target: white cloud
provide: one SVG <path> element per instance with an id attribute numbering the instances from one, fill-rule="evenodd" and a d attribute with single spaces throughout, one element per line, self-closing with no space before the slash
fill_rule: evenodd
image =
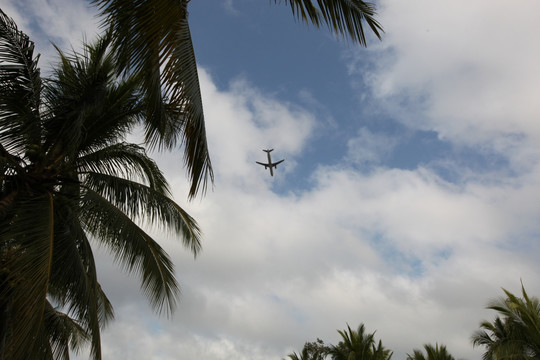
<path id="1" fill-rule="evenodd" d="M 523 279 L 531 295 L 540 291 L 534 280 L 540 268 L 535 258 L 539 247 L 529 241 L 540 229 L 537 225 L 540 177 L 534 171 L 493 183 L 471 180 L 458 186 L 443 180 L 429 169 L 403 170 L 379 168 L 367 173 L 357 173 L 343 164 L 333 167 L 321 167 L 313 175 L 313 188 L 300 193 L 277 194 L 271 191 L 272 181 L 285 181 L 296 174 L 290 168 L 272 180 L 253 163 L 264 139 L 273 139 L 275 147 L 294 160 L 309 139 L 316 117 L 307 111 L 292 105 L 281 103 L 241 80 L 225 90 L 217 89 L 206 72 L 201 71 L 207 114 L 208 133 L 216 171 L 217 185 L 203 200 L 182 205 L 200 222 L 204 232 L 204 251 L 195 261 L 173 238 L 162 242 L 173 257 L 183 292 L 182 300 L 173 320 L 159 319 L 152 314 L 142 298 L 134 295 L 135 281 L 125 283 L 131 290 L 124 290 L 123 280 L 112 274 L 102 280 L 116 305 L 118 317 L 103 336 L 105 354 L 112 357 L 128 354 L 131 359 L 167 359 L 177 357 L 215 359 L 275 359 L 300 350 L 304 342 L 321 338 L 333 344 L 339 340 L 336 330 L 364 322 L 399 358 L 428 342 L 444 343 L 457 358 L 479 358 L 481 351 L 472 349 L 469 338 L 481 320 L 492 315 L 481 308 L 492 298 L 501 295 L 500 286 L 519 292 L 519 278 Z M 164 154 L 159 159 L 173 182 L 176 199 L 184 199 L 187 188 L 185 177 L 178 170 L 179 154 Z M 360 131 L 360 137 L 370 134 Z"/>
<path id="2" fill-rule="evenodd" d="M 540 44 L 529 40 L 531 35 L 540 32 L 540 25 L 536 16 L 540 9 L 538 2 L 524 1 L 517 4 L 505 1 L 475 2 L 459 1 L 436 3 L 423 0 L 417 0 L 399 3 L 382 1 L 379 20 L 385 25 L 386 34 L 380 45 L 372 47 L 370 51 L 378 54 L 369 68 L 362 61 L 366 55 L 365 51 L 355 54 L 350 66 L 351 73 L 361 75 L 366 83 L 371 86 L 376 100 L 381 102 L 391 116 L 414 128 L 437 131 L 441 137 L 458 144 L 481 144 L 488 145 L 502 152 L 510 152 L 513 160 L 520 157 L 525 144 L 529 142 L 529 150 L 537 141 L 540 134 L 540 106 L 537 100 L 540 89 L 540 70 L 536 65 L 540 60 Z"/>
<path id="3" fill-rule="evenodd" d="M 314 115 L 292 103 L 280 103 L 270 95 L 261 93 L 244 79 L 238 79 L 232 82 L 228 91 L 218 91 L 206 71 L 200 71 L 200 78 L 205 106 L 205 113 L 212 160 L 218 177 L 217 186 L 223 186 L 233 179 L 238 184 L 243 184 L 242 191 L 248 192 L 259 191 L 264 179 L 268 180 L 268 171 L 254 163 L 257 161 L 266 161 L 266 154 L 261 149 L 276 149 L 272 154 L 274 160 L 285 158 L 285 162 L 278 166 L 277 171 L 284 173 L 292 170 L 295 165 L 294 157 L 298 155 L 303 149 L 316 124 Z"/>
<path id="4" fill-rule="evenodd" d="M 49 70 L 51 61 L 56 62 L 57 52 L 52 44 L 57 45 L 62 51 L 69 51 L 73 48 L 78 50 L 83 39 L 91 40 L 99 31 L 99 20 L 96 16 L 98 12 L 96 7 L 91 6 L 89 1 L 77 0 L 57 0 L 53 1 L 41 0 L 20 0 L 16 1 L 0 0 L 0 5 L 5 13 L 14 19 L 20 29 L 24 31 L 36 45 L 35 54 L 41 53 L 40 66 L 43 72 Z"/>

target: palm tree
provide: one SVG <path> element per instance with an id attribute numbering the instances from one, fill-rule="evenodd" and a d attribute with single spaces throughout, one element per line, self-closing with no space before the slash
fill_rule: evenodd
<path id="1" fill-rule="evenodd" d="M 443 345 L 439 346 L 436 342 L 436 345 L 434 346 L 430 344 L 424 344 L 425 355 L 421 350 L 415 349 L 413 350 L 413 354 L 407 354 L 407 360 L 456 360 L 447 350 L 446 346 Z"/>
<path id="2" fill-rule="evenodd" d="M 147 100 L 147 116 L 146 139 L 149 144 L 170 148 L 180 142 L 185 145 L 184 159 L 191 178 L 190 197 L 195 196 L 201 186 L 205 188 L 209 178 L 214 179 L 207 146 L 203 110 L 194 51 L 188 21 L 188 4 L 191 0 L 91 0 L 99 9 L 105 27 L 112 29 L 113 46 L 117 53 L 118 68 L 124 71 L 135 71 L 143 74 L 144 94 Z M 340 36 L 347 37 L 363 46 L 367 45 L 363 22 L 367 24 L 376 37 L 381 38 L 382 28 L 375 18 L 375 5 L 361 0 L 317 0 L 316 6 L 314 0 L 284 0 L 285 4 L 289 5 L 295 17 L 318 27 L 325 25 Z M 176 116 L 170 116 L 161 105 L 164 97 L 169 99 Z"/>
<path id="3" fill-rule="evenodd" d="M 288 355 L 288 358 L 291 360 L 314 360 L 311 356 L 306 348 L 303 348 L 302 352 L 299 354 L 298 354 L 295 352 L 292 353 Z"/>
<path id="4" fill-rule="evenodd" d="M 294 352 L 288 355 L 290 360 L 324 360 L 329 351 L 329 346 L 325 345 L 321 339 L 317 339 L 317 341 L 313 342 L 306 342 L 300 354 Z"/>
<path id="5" fill-rule="evenodd" d="M 376 347 L 372 347 L 372 353 L 371 360 L 390 360 L 393 354 L 394 353 L 390 350 L 385 348 L 382 344 L 381 340 L 380 339 Z"/>
<path id="6" fill-rule="evenodd" d="M 513 354 L 520 354 L 522 350 L 521 342 L 514 339 L 511 334 L 514 330 L 512 328 L 512 322 L 505 319 L 504 320 L 499 317 L 496 317 L 493 322 L 486 321 L 482 321 L 480 325 L 481 330 L 477 330 L 472 336 L 473 346 L 482 346 L 486 349 L 481 357 L 485 360 L 492 360 L 513 357 Z"/>
<path id="7" fill-rule="evenodd" d="M 523 359 L 540 359 L 540 303 L 537 297 L 529 297 L 522 284 L 522 299 L 516 296 L 507 290 L 503 289 L 506 296 L 490 303 L 487 308 L 498 312 L 500 316 L 496 317 L 493 322 L 483 321 L 480 325 L 481 329 L 473 334 L 472 339 L 474 346 L 483 346 L 485 349 L 483 356 L 483 360 Z"/>
<path id="8" fill-rule="evenodd" d="M 195 254 L 200 250 L 200 233 L 196 221 L 171 199 L 167 182 L 154 161 L 148 157 L 143 147 L 123 142 L 121 137 L 134 126 L 147 118 L 148 99 L 140 96 L 141 80 L 138 74 L 117 76 L 114 56 L 107 50 L 112 38 L 108 34 L 92 46 L 86 44 L 82 54 L 60 54 L 60 62 L 52 79 L 42 80 L 33 51 L 33 44 L 0 9 L 0 188 L 0 359 L 69 359 L 69 349 L 75 350 L 90 341 L 92 359 L 101 359 L 100 330 L 113 316 L 112 307 L 98 281 L 91 242 L 103 245 L 125 269 L 140 276 L 142 290 L 157 311 L 169 313 L 174 309 L 178 288 L 170 257 L 142 227 L 150 224 L 182 237 L 184 245 Z M 162 107 L 167 110 L 172 106 L 163 100 Z"/>
<path id="9" fill-rule="evenodd" d="M 329 352 L 333 360 L 391 360 L 392 353 L 389 349 L 385 349 L 380 340 L 376 347 L 374 338 L 375 332 L 367 335 L 364 324 L 360 324 L 357 330 L 352 330 L 348 324 L 347 327 L 347 331 L 343 330 L 338 330 L 338 333 L 341 335 L 342 339 L 337 346 L 332 346 Z"/>

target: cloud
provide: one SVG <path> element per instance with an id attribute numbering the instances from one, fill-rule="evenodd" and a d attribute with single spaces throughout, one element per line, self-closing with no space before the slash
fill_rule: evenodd
<path id="1" fill-rule="evenodd" d="M 312 175 L 312 189 L 281 194 L 272 191 L 274 181 L 284 181 L 298 175 L 290 169 L 273 179 L 259 171 L 249 155 L 258 153 L 261 140 L 271 137 L 290 159 L 300 155 L 318 118 L 312 113 L 291 104 L 279 102 L 243 80 L 236 81 L 226 89 L 218 89 L 203 69 L 201 76 L 207 108 L 208 135 L 215 162 L 217 185 L 203 200 L 185 204 L 186 208 L 200 223 L 204 231 L 204 251 L 195 261 L 174 239 L 163 240 L 164 247 L 172 254 L 183 291 L 182 301 L 174 318 L 170 321 L 153 317 L 142 299 L 121 297 L 117 308 L 119 316 L 104 335 L 104 346 L 111 355 L 128 351 L 133 359 L 152 357 L 167 359 L 182 354 L 185 358 L 226 359 L 275 359 L 301 349 L 304 342 L 321 338 L 330 343 L 339 341 L 336 330 L 362 322 L 400 357 L 427 342 L 444 343 L 457 358 L 477 358 L 481 351 L 471 349 L 469 337 L 482 319 L 491 315 L 482 309 L 489 299 L 500 295 L 500 285 L 516 291 L 521 277 L 532 294 L 539 290 L 534 281 L 539 268 L 534 255 L 539 250 L 529 239 L 540 230 L 536 222 L 540 180 L 534 172 L 492 183 L 471 180 L 459 185 L 446 181 L 426 167 L 409 170 L 375 167 L 369 172 L 361 174 L 345 163 L 321 167 Z M 186 179 L 178 172 L 178 154 L 164 154 L 159 160 L 173 181 L 176 199 L 183 199 L 187 191 Z M 385 136 L 375 137 L 373 145 L 362 144 L 369 150 L 387 142 Z M 144 341 L 131 342 L 136 328 Z M 368 130 L 359 130 L 360 138 L 369 138 Z"/>
<path id="2" fill-rule="evenodd" d="M 213 164 L 216 169 L 217 185 L 228 184 L 233 180 L 243 185 L 242 192 L 258 192 L 268 178 L 268 173 L 254 161 L 266 161 L 266 155 L 261 149 L 275 149 L 272 156 L 287 159 L 277 170 L 284 173 L 291 172 L 296 163 L 294 159 L 304 148 L 316 125 L 315 116 L 299 106 L 292 103 L 280 102 L 271 95 L 262 93 L 242 78 L 232 81 L 228 89 L 224 91 L 219 91 L 212 82 L 210 75 L 204 69 L 200 74 L 200 79 L 205 107 L 206 124 Z"/>
<path id="3" fill-rule="evenodd" d="M 223 8 L 228 12 L 233 15 L 239 15 L 240 13 L 238 9 L 236 7 L 234 3 L 234 0 L 225 0 L 223 4 Z"/>
<path id="4" fill-rule="evenodd" d="M 50 1 L 44 0 L 20 0 L 15 2 L 0 0 L 0 4 L 4 12 L 15 20 L 19 28 L 25 32 L 36 45 L 36 54 L 41 53 L 40 66 L 43 72 L 49 71 L 51 61 L 56 61 L 57 53 L 53 45 L 57 45 L 62 51 L 69 51 L 73 48 L 78 50 L 83 39 L 91 40 L 99 31 L 99 20 L 96 16 L 98 10 L 87 1 L 61 0 Z"/>
<path id="5" fill-rule="evenodd" d="M 539 3 L 528 1 L 517 5 L 504 1 L 471 4 L 465 1 L 455 1 L 442 4 L 436 4 L 421 0 L 416 0 L 405 3 L 381 2 L 380 20 L 385 26 L 386 33 L 381 43 L 367 51 L 374 54 L 372 62 L 366 63 L 366 51 L 350 54 L 349 69 L 356 79 L 371 88 L 373 97 L 390 116 L 412 128 L 437 131 L 440 137 L 457 144 L 478 145 L 488 146 L 500 152 L 505 152 L 516 161 L 523 155 L 522 151 L 529 153 L 536 143 L 540 134 L 539 116 L 540 112 L 536 94 L 540 91 L 540 71 L 536 65 L 540 58 L 540 44 L 529 40 L 529 34 L 538 33 L 540 26 L 534 14 L 540 11 Z"/>

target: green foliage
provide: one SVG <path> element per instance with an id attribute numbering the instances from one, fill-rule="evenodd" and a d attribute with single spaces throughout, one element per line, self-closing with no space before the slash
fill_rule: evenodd
<path id="1" fill-rule="evenodd" d="M 194 51 L 188 21 L 187 1 L 169 0 L 96 0 L 92 1 L 98 8 L 105 28 L 110 30 L 118 70 L 122 72 L 138 72 L 141 77 L 141 94 L 145 99 L 146 124 L 145 129 L 147 143 L 155 147 L 168 149 L 180 144 L 184 145 L 184 160 L 192 181 L 190 196 L 195 196 L 200 189 L 205 189 L 209 179 L 213 181 L 213 175 L 207 143 L 202 100 Z M 168 102 L 169 106 L 163 106 L 164 100 Z"/>
<path id="2" fill-rule="evenodd" d="M 318 339 L 314 342 L 306 342 L 300 354 L 294 353 L 288 355 L 290 360 L 324 360 L 329 352 L 330 350 L 330 346 L 325 345 L 321 339 Z"/>
<path id="3" fill-rule="evenodd" d="M 393 352 L 383 346 L 381 340 L 375 341 L 375 332 L 371 333 L 366 333 L 365 324 L 361 324 L 355 331 L 348 326 L 346 330 L 337 330 L 343 339 L 336 345 L 326 345 L 323 341 L 319 339 L 315 342 L 306 342 L 301 353 L 293 353 L 288 355 L 289 360 L 323 360 L 329 357 L 333 360 L 390 360 L 393 354 Z M 425 354 L 420 350 L 415 349 L 412 354 L 408 354 L 407 360 L 455 360 L 455 358 L 449 353 L 444 345 L 437 345 L 424 344 Z"/>
<path id="4" fill-rule="evenodd" d="M 522 296 L 521 298 L 504 289 L 503 290 L 506 296 L 491 303 L 487 308 L 498 312 L 499 314 L 493 322 L 483 321 L 480 325 L 481 329 L 474 333 L 472 337 L 473 346 L 483 346 L 485 350 L 483 357 L 484 360 L 528 359 L 540 359 L 540 303 L 537 297 L 529 297 L 522 284 Z"/>
<path id="5" fill-rule="evenodd" d="M 498 312 L 498 316 L 492 321 L 482 321 L 479 329 L 472 336 L 473 346 L 484 346 L 483 360 L 540 360 L 540 300 L 536 297 L 529 296 L 522 284 L 522 297 L 519 297 L 504 289 L 503 290 L 506 296 L 490 303 L 487 308 Z M 319 339 L 315 342 L 306 344 L 300 354 L 294 353 L 289 355 L 290 360 L 321 360 L 329 356 L 333 360 L 391 360 L 392 352 L 384 347 L 381 341 L 376 342 L 374 337 L 375 333 L 367 333 L 364 325 L 360 324 L 357 330 L 353 330 L 348 325 L 346 330 L 337 330 L 343 339 L 336 345 L 327 346 Z M 424 344 L 424 351 L 415 348 L 412 354 L 407 354 L 407 360 L 455 360 L 454 356 L 449 353 L 446 346 L 437 344 Z"/>
<path id="6" fill-rule="evenodd" d="M 294 360 L 321 360 L 325 359 L 329 356 L 334 360 L 390 360 L 392 356 L 392 352 L 384 347 L 380 341 L 376 344 L 374 337 L 375 333 L 367 334 L 364 325 L 361 323 L 357 330 L 352 330 L 349 325 L 346 330 L 337 330 L 343 339 L 336 345 L 326 345 L 323 341 L 319 339 L 315 342 L 306 342 L 300 354 L 294 353 L 288 355 L 289 359 Z"/>
<path id="7" fill-rule="evenodd" d="M 425 355 L 421 350 L 415 349 L 413 350 L 413 354 L 407 354 L 407 360 L 456 360 L 447 350 L 446 346 L 436 344 L 434 347 L 430 344 L 424 344 Z"/>
<path id="8" fill-rule="evenodd" d="M 353 41 L 361 45 L 366 46 L 366 38 L 363 26 L 364 21 L 369 26 L 375 36 L 381 40 L 382 26 L 375 20 L 376 11 L 375 4 L 360 0 L 328 0 L 324 1 L 318 0 L 316 5 L 314 1 L 296 0 L 285 0 L 285 3 L 289 4 L 295 16 L 305 22 L 309 22 L 318 27 L 324 23 L 333 31 L 337 34 L 349 38 Z M 274 0 L 277 4 L 278 0 Z"/>
<path id="9" fill-rule="evenodd" d="M 171 260 L 154 239 L 142 227 L 151 224 L 182 237 L 184 243 L 195 255 L 200 249 L 200 231 L 195 221 L 171 199 L 167 182 L 158 167 L 141 146 L 123 142 L 123 135 L 147 117 L 147 99 L 141 96 L 141 80 L 137 74 L 117 76 L 115 58 L 109 50 L 110 34 L 89 45 L 79 54 L 65 54 L 59 51 L 60 60 L 51 79 L 41 79 L 32 43 L 5 14 L 0 11 L 0 217 L 0 294 L 1 344 L 0 359 L 69 359 L 69 349 L 76 350 L 90 341 L 92 359 L 101 359 L 100 330 L 113 316 L 112 306 L 98 282 L 91 244 L 91 239 L 109 249 L 116 261 L 127 270 L 140 276 L 141 287 L 154 309 L 168 313 L 174 310 L 178 289 Z"/>
<path id="10" fill-rule="evenodd" d="M 352 330 L 348 324 L 347 326 L 347 330 L 338 330 L 338 333 L 341 335 L 342 339 L 337 346 L 332 346 L 329 352 L 330 355 L 333 360 L 390 360 L 392 356 L 392 352 L 389 350 L 384 348 L 380 339 L 376 346 L 375 336 L 374 338 L 375 332 L 368 334 L 366 331 L 364 324 L 360 324 L 357 330 Z"/>

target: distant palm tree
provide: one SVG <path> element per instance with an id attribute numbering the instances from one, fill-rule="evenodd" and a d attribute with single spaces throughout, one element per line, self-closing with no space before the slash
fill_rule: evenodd
<path id="1" fill-rule="evenodd" d="M 91 0 L 99 9 L 103 19 L 104 26 L 112 29 L 113 45 L 117 53 L 118 68 L 123 71 L 135 71 L 143 74 L 142 79 L 147 108 L 146 140 L 151 144 L 167 148 L 174 146 L 179 142 L 185 145 L 184 159 L 190 174 L 191 180 L 190 196 L 195 196 L 201 186 L 205 189 L 208 178 L 213 179 L 212 169 L 207 144 L 203 109 L 194 51 L 188 21 L 188 5 L 191 0 Z M 360 0 L 319 0 L 315 1 L 311 0 L 284 0 L 285 4 L 289 5 L 295 17 L 318 27 L 324 24 L 336 33 L 362 45 L 367 45 L 364 29 L 365 22 L 377 37 L 381 38 L 382 28 L 375 18 L 375 6 L 371 3 Z M 168 109 L 161 106 L 165 97 L 173 106 Z M 171 117 L 170 111 L 176 112 Z"/>
<path id="2" fill-rule="evenodd" d="M 302 352 L 299 354 L 298 354 L 295 352 L 292 353 L 288 355 L 288 358 L 291 360 L 314 360 L 311 356 L 306 348 L 303 348 Z"/>
<path id="3" fill-rule="evenodd" d="M 504 320 L 497 316 L 493 322 L 486 321 L 482 321 L 480 325 L 481 330 L 477 330 L 472 336 L 473 346 L 484 346 L 485 351 L 482 357 L 485 360 L 492 360 L 510 358 L 522 352 L 522 345 L 521 341 L 514 339 L 511 334 L 514 332 L 512 322 L 505 319 Z"/>
<path id="4" fill-rule="evenodd" d="M 372 347 L 372 349 L 371 360 L 390 360 L 393 354 L 392 350 L 387 349 L 382 345 L 382 341 L 380 339 L 376 347 Z"/>
<path id="5" fill-rule="evenodd" d="M 304 347 L 299 355 L 295 352 L 292 353 L 287 356 L 291 360 L 321 360 L 325 359 L 326 355 L 326 352 L 316 351 L 314 352 L 309 349 L 310 348 Z"/>
<path id="6" fill-rule="evenodd" d="M 481 329 L 473 334 L 472 339 L 474 346 L 482 346 L 486 349 L 482 357 L 485 360 L 528 359 L 535 359 L 540 360 L 540 303 L 537 297 L 529 297 L 522 284 L 522 299 L 516 296 L 507 290 L 503 289 L 506 296 L 491 303 L 487 308 L 497 311 L 500 315 L 493 322 L 483 321 L 480 325 Z"/>
<path id="7" fill-rule="evenodd" d="M 389 350 L 384 348 L 381 341 L 379 341 L 376 347 L 374 338 L 375 332 L 367 335 L 364 324 L 360 324 L 357 330 L 352 330 L 348 324 L 347 327 L 347 331 L 343 330 L 338 330 L 338 333 L 341 335 L 342 339 L 337 346 L 332 346 L 329 353 L 333 360 L 390 360 L 392 356 L 392 352 Z"/>
<path id="8" fill-rule="evenodd" d="M 16 24 L 0 10 L 0 318 L 0 359 L 69 359 L 69 349 L 75 350 L 90 341 L 92 359 L 101 359 L 100 329 L 113 315 L 112 307 L 98 281 L 91 242 L 103 245 L 125 269 L 140 276 L 142 290 L 156 310 L 168 313 L 174 309 L 178 288 L 170 258 L 158 244 L 142 227 L 148 225 L 167 230 L 182 237 L 184 243 L 195 255 L 200 249 L 199 228 L 194 220 L 171 199 L 167 182 L 156 164 L 140 146 L 123 142 L 121 137 L 148 115 L 146 98 L 140 96 L 140 79 L 137 74 L 118 78 L 113 57 L 107 50 L 111 39 L 108 35 L 92 46 L 86 45 L 83 54 L 60 54 L 60 62 L 52 79 L 42 80 L 33 51 L 34 45 L 25 34 L 18 30 Z M 169 104 L 163 101 L 160 106 L 168 108 Z"/>
<path id="9" fill-rule="evenodd" d="M 434 346 L 430 344 L 424 344 L 425 355 L 421 350 L 415 349 L 413 350 L 413 354 L 407 354 L 407 360 L 456 360 L 447 350 L 446 346 L 442 345 L 440 346 L 437 344 Z"/>
<path id="10" fill-rule="evenodd" d="M 290 360 L 324 360 L 329 351 L 330 347 L 324 344 L 324 342 L 320 339 L 315 340 L 317 341 L 311 342 L 306 342 L 300 354 L 294 353 L 288 355 Z"/>

